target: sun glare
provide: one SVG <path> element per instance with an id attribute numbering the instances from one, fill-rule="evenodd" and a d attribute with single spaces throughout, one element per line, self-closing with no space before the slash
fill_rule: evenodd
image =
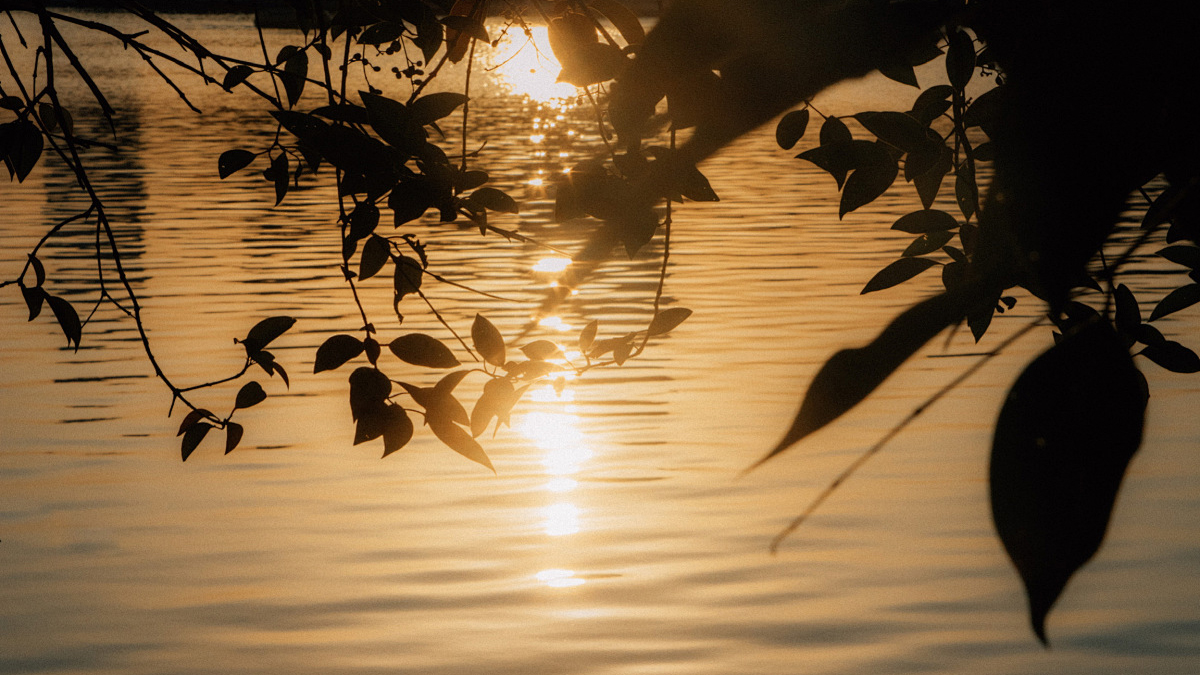
<path id="1" fill-rule="evenodd" d="M 556 81 L 561 67 L 550 51 L 547 26 L 530 26 L 531 38 L 516 32 L 505 36 L 492 54 L 491 60 L 495 65 L 495 77 L 515 95 L 524 96 L 539 102 L 548 102 L 558 99 L 573 98 L 578 93 L 573 85 Z"/>

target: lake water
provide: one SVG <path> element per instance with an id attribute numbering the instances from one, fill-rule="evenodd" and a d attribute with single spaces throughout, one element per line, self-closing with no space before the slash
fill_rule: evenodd
<path id="1" fill-rule="evenodd" d="M 968 364 L 979 349 L 961 334 L 914 359 L 867 403 L 804 444 L 745 477 L 737 476 L 785 430 L 809 377 L 835 349 L 861 343 L 899 309 L 937 288 L 935 278 L 863 297 L 858 290 L 907 243 L 887 226 L 917 203 L 905 184 L 839 223 L 833 180 L 775 147 L 769 127 L 739 142 L 703 167 L 723 201 L 677 208 L 664 302 L 696 313 L 626 366 L 596 370 L 564 387 L 534 389 L 487 448 L 498 476 L 443 447 L 424 429 L 403 452 L 381 460 L 378 442 L 353 447 L 344 369 L 312 376 L 313 352 L 326 336 L 360 326 L 337 269 L 337 240 L 328 174 L 274 208 L 270 187 L 251 170 L 219 182 L 215 158 L 227 148 L 267 146 L 269 119 L 248 98 L 197 89 L 198 119 L 117 48 L 92 45 L 97 76 L 120 110 L 123 153 L 98 155 L 97 178 L 109 195 L 159 359 L 175 381 L 190 385 L 237 369 L 242 349 L 230 342 L 263 317 L 287 313 L 299 321 L 272 349 L 292 375 L 292 387 L 258 375 L 271 397 L 239 416 L 248 429 L 240 449 L 223 457 L 214 437 L 182 464 L 166 390 L 151 376 L 131 323 L 106 306 L 96 314 L 75 353 L 47 315 L 27 324 L 21 296 L 10 286 L 0 299 L 0 673 L 340 673 L 638 675 L 930 673 L 1194 673 L 1200 660 L 1200 424 L 1197 379 L 1145 366 L 1153 390 L 1147 440 L 1130 471 L 1105 546 L 1070 586 L 1048 622 L 1053 650 L 1042 650 L 1027 627 L 1022 590 L 990 529 L 986 483 L 989 431 L 1008 383 L 1031 356 L 1051 343 L 1048 329 L 1032 333 L 927 412 L 845 485 L 772 557 L 767 544 L 844 466 Z M 585 238 L 587 225 L 555 225 L 546 189 L 533 184 L 593 151 L 595 136 L 587 110 L 562 110 L 506 94 L 501 74 L 476 75 L 475 128 L 488 143 L 479 164 L 522 201 L 522 215 L 494 221 L 569 248 Z M 446 320 L 463 332 L 479 310 L 511 334 L 528 321 L 553 278 L 532 269 L 546 252 L 465 229 L 420 225 L 437 273 L 519 302 L 491 302 L 449 286 L 427 287 Z M 554 338 L 600 317 L 602 337 L 637 329 L 649 319 L 662 245 L 658 240 L 634 260 L 615 260 L 534 336 Z M 4 184 L 0 277 L 11 279 L 47 224 L 71 214 L 79 202 L 67 173 L 45 161 L 24 184 Z M 44 251 L 51 287 L 84 309 L 97 299 L 86 226 Z M 182 24 L 227 52 L 254 46 L 236 17 L 179 17 Z M 389 317 L 390 288 L 383 279 L 364 284 L 386 340 L 402 332 Z M 829 96 L 823 105 L 846 112 L 869 96 L 912 95 L 870 83 Z M 1014 314 L 996 321 L 986 349 L 1037 312 L 1024 295 Z M 1162 326 L 1193 346 L 1197 320 L 1188 313 Z M 1133 283 L 1149 291 L 1170 285 L 1149 259 Z M 441 330 L 413 305 L 404 329 Z M 196 396 L 222 410 L 233 389 Z"/>

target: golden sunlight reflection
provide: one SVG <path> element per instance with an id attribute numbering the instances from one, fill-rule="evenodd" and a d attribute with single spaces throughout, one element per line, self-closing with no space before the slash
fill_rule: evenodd
<path id="1" fill-rule="evenodd" d="M 543 453 L 542 462 L 549 474 L 555 476 L 566 476 L 576 473 L 582 464 L 592 457 L 592 452 L 583 443 L 583 435 L 577 426 L 578 418 L 573 414 L 536 411 L 525 414 L 518 425 L 518 432 L 532 441 Z"/>
<path id="2" fill-rule="evenodd" d="M 581 585 L 585 583 L 585 579 L 576 577 L 574 570 L 558 569 L 548 569 L 537 572 L 536 578 L 543 583 L 550 587 L 557 588 L 572 587 Z"/>
<path id="3" fill-rule="evenodd" d="M 562 332 L 569 332 L 574 329 L 560 317 L 556 316 L 548 316 L 539 319 L 538 324 L 540 327 Z"/>
<path id="4" fill-rule="evenodd" d="M 540 102 L 547 102 L 557 99 L 573 98 L 578 93 L 573 85 L 556 81 L 561 67 L 549 49 L 548 31 L 546 26 L 529 26 L 530 36 L 519 33 L 506 33 L 492 53 L 491 59 L 494 76 L 514 95 L 525 96 Z"/>
<path id="5" fill-rule="evenodd" d="M 559 502 L 545 507 L 542 510 L 545 533 L 549 536 L 561 536 L 579 533 L 580 528 L 579 522 L 580 510 L 575 504 L 568 502 Z"/>
<path id="6" fill-rule="evenodd" d="M 563 257 L 547 257 L 539 260 L 535 263 L 532 269 L 536 272 L 547 273 L 562 273 L 571 263 L 571 259 Z"/>

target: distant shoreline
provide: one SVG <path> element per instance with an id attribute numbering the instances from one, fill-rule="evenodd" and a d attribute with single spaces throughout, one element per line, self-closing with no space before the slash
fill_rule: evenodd
<path id="1" fill-rule="evenodd" d="M 274 14 L 291 11 L 292 5 L 286 0 L 190 0 L 143 0 L 142 4 L 153 11 L 186 14 L 251 14 L 257 9 Z M 59 8 L 104 9 L 108 8 L 119 9 L 110 2 L 103 0 L 58 0 L 46 3 L 48 7 Z M 658 16 L 659 0 L 624 0 L 624 4 L 641 16 Z M 670 4 L 671 0 L 667 0 L 664 4 Z"/>

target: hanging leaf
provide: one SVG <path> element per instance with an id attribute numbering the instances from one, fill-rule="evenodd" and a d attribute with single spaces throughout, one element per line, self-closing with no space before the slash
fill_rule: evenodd
<path id="1" fill-rule="evenodd" d="M 892 287 L 909 280 L 926 270 L 939 264 L 937 261 L 928 258 L 908 257 L 897 260 L 875 274 L 869 282 L 865 285 L 860 294 L 865 294 Z"/>
<path id="2" fill-rule="evenodd" d="M 578 341 L 579 351 L 584 354 L 588 353 L 596 337 L 598 330 L 598 320 L 592 320 L 581 332 Z"/>
<path id="3" fill-rule="evenodd" d="M 1148 358 L 1156 364 L 1170 371 L 1178 373 L 1191 373 L 1200 372 L 1200 359 L 1195 352 L 1179 343 L 1174 341 L 1161 340 L 1147 346 L 1139 353 Z"/>
<path id="4" fill-rule="evenodd" d="M 226 442 L 224 454 L 228 454 L 234 450 L 239 445 L 244 433 L 244 429 L 242 425 L 232 422 L 226 422 Z"/>
<path id="5" fill-rule="evenodd" d="M 879 68 L 879 72 L 889 79 L 900 83 L 919 88 L 919 84 L 913 66 L 907 63 L 895 61 L 882 64 Z"/>
<path id="6" fill-rule="evenodd" d="M 930 169 L 912 179 L 913 184 L 917 191 L 923 206 L 927 209 L 931 208 L 936 199 L 945 175 L 953 169 L 953 151 L 943 145 L 939 151 L 940 156 Z"/>
<path id="7" fill-rule="evenodd" d="M 927 126 L 949 109 L 953 103 L 949 100 L 953 93 L 953 88 L 948 85 L 936 85 L 921 92 L 915 101 L 909 114 Z"/>
<path id="8" fill-rule="evenodd" d="M 252 407 L 266 399 L 267 395 L 259 383 L 255 381 L 250 381 L 241 387 L 235 399 L 234 409 L 243 409 Z"/>
<path id="9" fill-rule="evenodd" d="M 215 417 L 211 411 L 202 408 L 192 410 L 185 416 L 180 425 L 177 433 L 177 437 L 183 434 L 195 424 L 204 419 L 210 419 Z"/>
<path id="10" fill-rule="evenodd" d="M 1157 254 L 1165 259 L 1193 270 L 1200 269 L 1200 247 L 1189 245 L 1172 245 L 1158 251 Z"/>
<path id="11" fill-rule="evenodd" d="M 471 331 L 473 345 L 486 362 L 497 367 L 502 367 L 505 363 L 505 344 L 502 336 L 497 328 L 481 314 L 476 314 Z"/>
<path id="12" fill-rule="evenodd" d="M 380 220 L 380 211 L 376 205 L 368 201 L 363 201 L 358 203 L 348 217 L 349 222 L 348 237 L 356 242 L 373 234 Z"/>
<path id="13" fill-rule="evenodd" d="M 263 177 L 274 184 L 276 199 L 275 205 L 278 206 L 288 191 L 290 175 L 289 170 L 289 160 L 285 152 L 279 152 L 271 161 L 270 167 L 262 172 Z"/>
<path id="14" fill-rule="evenodd" d="M 808 108 L 789 112 L 781 118 L 776 128 L 776 142 L 782 149 L 789 150 L 802 138 L 807 128 L 810 118 L 810 112 Z"/>
<path id="15" fill-rule="evenodd" d="M 407 295 L 417 293 L 421 287 L 423 276 L 423 270 L 417 261 L 407 256 L 402 255 L 395 258 L 395 270 L 393 281 L 396 303 Z"/>
<path id="16" fill-rule="evenodd" d="M 458 16 L 452 15 L 442 18 L 441 22 L 447 29 L 461 33 L 467 37 L 475 39 L 484 42 L 489 42 L 491 41 L 485 26 L 478 20 L 464 16 Z"/>
<path id="17" fill-rule="evenodd" d="M 242 342 L 247 354 L 252 356 L 263 349 L 293 326 L 297 322 L 295 318 L 287 316 L 275 316 L 260 321 L 248 332 L 247 336 Z"/>
<path id="18" fill-rule="evenodd" d="M 908 358 L 942 330 L 961 320 L 972 291 L 966 289 L 949 291 L 916 304 L 898 316 L 866 347 L 842 350 L 831 357 L 816 374 L 806 393 L 792 425 L 778 444 L 752 466 L 758 466 L 836 419 L 867 397 Z"/>
<path id="19" fill-rule="evenodd" d="M 44 149 L 44 141 L 40 130 L 30 121 L 23 119 L 0 126 L 0 137 L 8 135 L 8 152 L 6 158 L 19 183 L 23 181 L 36 165 Z M 3 130 L 7 127 L 7 135 Z"/>
<path id="20" fill-rule="evenodd" d="M 969 220 L 979 210 L 979 194 L 974 171 L 970 163 L 964 163 L 955 170 L 956 181 L 955 186 L 956 199 L 963 217 Z"/>
<path id="21" fill-rule="evenodd" d="M 507 419 L 508 413 L 516 403 L 516 394 L 512 382 L 506 378 L 493 378 L 484 385 L 483 392 L 472 410 L 470 418 L 470 426 L 472 438 L 480 436 L 494 418 Z"/>
<path id="22" fill-rule="evenodd" d="M 1119 284 L 1115 292 L 1115 322 L 1118 332 L 1131 337 L 1135 335 L 1138 327 L 1142 322 L 1141 312 L 1137 301 L 1131 290 L 1124 284 Z"/>
<path id="23" fill-rule="evenodd" d="M 962 91 L 973 76 L 976 64 L 976 56 L 972 37 L 959 27 L 949 34 L 949 44 L 946 56 L 946 70 L 951 86 L 958 90 Z"/>
<path id="24" fill-rule="evenodd" d="M 33 270 L 35 278 L 35 286 L 41 287 L 44 284 L 46 277 L 44 266 L 37 256 L 31 253 L 27 255 L 30 267 Z"/>
<path id="25" fill-rule="evenodd" d="M 218 160 L 218 168 L 219 178 L 224 179 L 236 172 L 249 165 L 256 158 L 256 154 L 246 150 L 240 149 L 232 149 L 222 153 Z"/>
<path id="26" fill-rule="evenodd" d="M 201 422 L 193 425 L 183 434 L 183 438 L 181 444 L 181 449 L 182 461 L 186 461 L 194 451 L 207 434 L 213 427 L 209 423 Z"/>
<path id="27" fill-rule="evenodd" d="M 515 214 L 519 213 L 519 207 L 515 200 L 507 194 L 495 188 L 487 187 L 480 187 L 468 197 L 468 201 L 493 211 Z"/>
<path id="28" fill-rule="evenodd" d="M 424 61 L 429 64 L 434 59 L 444 40 L 444 27 L 430 13 L 426 18 L 417 24 L 417 35 L 412 42 L 421 50 Z"/>
<path id="29" fill-rule="evenodd" d="M 413 178 L 397 184 L 392 190 L 388 200 L 388 206 L 394 211 L 394 226 L 397 227 L 419 218 L 429 209 L 435 205 L 436 197 L 433 187 L 428 180 Z"/>
<path id="30" fill-rule="evenodd" d="M 676 307 L 664 310 L 655 315 L 648 328 L 648 335 L 653 336 L 662 335 L 674 329 L 692 315 L 692 310 L 684 308 Z"/>
<path id="31" fill-rule="evenodd" d="M 383 418 L 383 427 L 384 449 L 383 458 L 406 446 L 413 436 L 414 426 L 411 420 L 403 408 L 398 405 L 390 403 L 386 406 Z"/>
<path id="32" fill-rule="evenodd" d="M 1150 314 L 1149 321 L 1153 321 L 1191 306 L 1200 301 L 1200 284 L 1192 283 L 1173 290 L 1158 303 Z"/>
<path id="33" fill-rule="evenodd" d="M 865 128 L 880 140 L 903 151 L 908 152 L 921 146 L 927 141 L 927 127 L 914 118 L 903 112 L 886 111 L 884 112 L 865 112 L 856 114 L 854 118 Z"/>
<path id="34" fill-rule="evenodd" d="M 360 260 L 359 279 L 366 280 L 376 275 L 383 267 L 390 258 L 390 243 L 386 238 L 376 235 L 371 235 L 364 244 Z"/>
<path id="35" fill-rule="evenodd" d="M 455 423 L 435 418 L 429 420 L 429 425 L 435 436 L 446 445 L 463 456 L 482 465 L 496 473 L 490 460 L 479 443 L 474 440 L 469 433 Z"/>
<path id="36" fill-rule="evenodd" d="M 819 133 L 819 140 L 821 146 L 842 142 L 848 142 L 853 140 L 852 135 L 847 126 L 838 117 L 830 116 L 825 118 Z"/>
<path id="37" fill-rule="evenodd" d="M 903 251 L 902 256 L 907 258 L 926 255 L 934 252 L 940 249 L 954 237 L 954 233 L 947 231 L 938 231 L 920 235 Z"/>
<path id="38" fill-rule="evenodd" d="M 284 87 L 290 108 L 295 106 L 303 92 L 306 82 L 308 67 L 308 61 L 307 52 L 298 49 L 285 60 L 283 72 L 278 75 Z"/>
<path id="39" fill-rule="evenodd" d="M 243 82 L 253 73 L 253 69 L 246 65 L 235 65 L 228 70 L 223 79 L 222 86 L 226 91 L 230 90 L 235 86 Z"/>
<path id="40" fill-rule="evenodd" d="M 364 351 L 365 345 L 361 340 L 350 335 L 338 334 L 327 338 L 317 350 L 314 366 L 314 374 L 338 368 L 359 355 Z"/>
<path id="41" fill-rule="evenodd" d="M 908 214 L 900 218 L 892 225 L 892 229 L 912 234 L 921 234 L 956 229 L 959 225 L 958 221 L 950 214 L 944 211 L 932 209 L 922 209 Z"/>
<path id="42" fill-rule="evenodd" d="M 452 368 L 461 364 L 448 347 L 440 341 L 428 335 L 420 333 L 411 333 L 397 338 L 389 344 L 389 349 L 401 360 L 414 365 L 433 368 Z"/>
<path id="43" fill-rule="evenodd" d="M 32 321 L 39 316 L 43 306 L 44 301 L 48 298 L 48 294 L 41 286 L 29 287 L 21 285 L 20 288 L 28 310 L 28 321 Z"/>
<path id="44" fill-rule="evenodd" d="M 1046 644 L 1045 617 L 1072 575 L 1094 555 L 1102 542 L 1123 476 L 1141 441 L 1148 390 L 1121 339 L 1105 321 L 1092 321 L 1065 336 L 1026 368 L 1009 392 L 997 422 L 991 455 L 990 482 L 992 514 L 996 530 L 1025 586 L 1033 631 Z"/>
<path id="45" fill-rule="evenodd" d="M 872 144 L 871 156 L 868 162 L 856 169 L 847 179 L 843 188 L 839 208 L 839 218 L 873 201 L 887 190 L 894 183 L 899 171 L 897 162 L 882 144 Z"/>
<path id="46" fill-rule="evenodd" d="M 349 377 L 350 391 L 349 391 L 352 419 L 357 420 L 364 414 L 382 408 L 392 389 L 392 384 L 388 377 L 375 368 L 361 367 L 351 373 Z"/>
<path id="47" fill-rule="evenodd" d="M 82 325 L 79 317 L 73 306 L 66 300 L 60 297 L 46 294 L 45 301 L 50 305 L 55 317 L 67 340 L 69 347 L 73 342 L 78 351 L 82 332 Z"/>
<path id="48" fill-rule="evenodd" d="M 422 125 L 431 124 L 448 116 L 467 102 L 468 97 L 460 93 L 450 92 L 440 92 L 421 97 L 411 102 L 408 107 L 408 113 L 413 124 Z"/>
<path id="49" fill-rule="evenodd" d="M 561 356 L 561 351 L 555 343 L 548 340 L 538 340 L 521 347 L 521 350 L 527 358 L 535 360 L 545 360 Z"/>

